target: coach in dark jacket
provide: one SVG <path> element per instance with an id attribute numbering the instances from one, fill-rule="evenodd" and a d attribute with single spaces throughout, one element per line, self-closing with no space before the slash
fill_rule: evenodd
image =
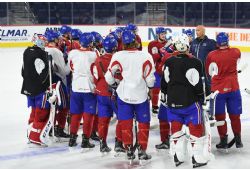
<path id="1" fill-rule="evenodd" d="M 205 27 L 202 25 L 198 25 L 196 28 L 196 34 L 197 38 L 196 39 L 192 41 L 190 49 L 190 53 L 191 53 L 197 58 L 201 60 L 203 65 L 203 71 L 205 74 L 205 69 L 204 69 L 206 58 L 209 52 L 210 52 L 216 49 L 216 41 L 212 39 L 209 39 L 205 34 Z M 205 76 L 206 74 L 203 75 L 206 77 L 206 87 L 209 89 L 206 89 L 206 91 L 209 95 L 210 91 L 210 78 L 209 78 Z"/>

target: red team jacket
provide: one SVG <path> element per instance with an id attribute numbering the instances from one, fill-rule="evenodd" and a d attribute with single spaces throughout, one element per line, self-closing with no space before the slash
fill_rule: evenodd
<path id="1" fill-rule="evenodd" d="M 241 52 L 236 48 L 232 48 L 228 47 L 230 48 L 215 50 L 209 53 L 206 60 L 206 72 L 208 75 L 209 71 L 209 67 L 212 63 L 216 63 L 218 70 L 218 75 L 213 76 L 211 80 L 211 91 L 214 91 L 219 90 L 220 93 L 226 93 L 238 90 L 239 89 L 238 76 L 237 68 L 237 64 L 238 58 L 239 60 L 241 56 Z"/>
<path id="2" fill-rule="evenodd" d="M 111 96 L 111 92 L 108 90 L 109 88 L 104 76 L 107 71 L 107 69 L 111 60 L 112 56 L 112 54 L 107 54 L 107 53 L 103 55 L 102 56 L 97 58 L 95 62 L 96 69 L 97 69 L 98 76 L 97 80 L 95 75 L 94 77 L 94 82 L 96 86 L 95 93 L 102 96 Z M 100 64 L 101 63 L 103 64 Z"/>

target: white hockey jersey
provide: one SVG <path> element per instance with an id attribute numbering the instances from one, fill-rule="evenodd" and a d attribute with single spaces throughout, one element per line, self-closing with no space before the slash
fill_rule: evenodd
<path id="1" fill-rule="evenodd" d="M 107 72 L 105 75 L 106 82 L 111 85 L 115 83 L 115 79 L 114 76 L 117 71 L 121 72 L 123 78 L 120 82 L 117 89 L 117 94 L 121 100 L 127 103 L 134 104 L 138 104 L 142 103 L 146 101 L 148 96 L 148 87 L 150 88 L 154 86 L 155 80 L 154 71 L 155 73 L 154 63 L 152 57 L 149 53 L 141 51 L 135 50 L 124 50 L 114 54 L 111 61 Z"/>
<path id="2" fill-rule="evenodd" d="M 63 83 L 64 83 L 65 87 L 67 85 L 66 78 L 66 74 L 67 76 L 70 72 L 70 67 L 66 64 L 64 59 L 63 54 L 59 49 L 55 47 L 49 47 L 51 46 L 47 47 L 46 46 L 45 51 L 49 52 L 47 53 L 52 56 L 53 68 L 54 73 L 61 78 Z"/>
<path id="3" fill-rule="evenodd" d="M 79 49 L 75 49 L 71 51 L 70 50 L 68 57 L 69 62 L 72 73 L 72 91 L 75 92 L 89 93 L 90 92 L 94 93 L 95 88 L 94 79 L 91 73 L 92 68 L 97 57 L 95 52 L 91 51 L 87 51 Z"/>

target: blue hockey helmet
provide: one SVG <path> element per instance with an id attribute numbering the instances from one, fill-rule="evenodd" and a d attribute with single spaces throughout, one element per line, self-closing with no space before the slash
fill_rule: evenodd
<path id="1" fill-rule="evenodd" d="M 58 32 L 54 31 L 49 31 L 46 36 L 48 42 L 53 42 L 57 39 L 59 38 L 60 34 Z"/>
<path id="2" fill-rule="evenodd" d="M 156 30 L 156 34 L 166 33 L 166 29 L 163 27 L 157 27 Z"/>
<path id="3" fill-rule="evenodd" d="M 103 37 L 101 36 L 102 35 L 97 32 L 94 31 L 90 33 L 94 36 L 95 41 L 94 39 L 94 42 L 102 44 L 103 40 Z"/>
<path id="4" fill-rule="evenodd" d="M 188 36 L 193 36 L 193 31 L 190 29 L 188 29 L 184 31 L 184 35 L 185 34 Z"/>
<path id="5" fill-rule="evenodd" d="M 130 23 L 126 26 L 126 30 L 135 31 L 137 31 L 137 26 L 134 24 Z"/>
<path id="6" fill-rule="evenodd" d="M 70 33 L 72 29 L 70 26 L 64 25 L 60 28 L 60 32 L 62 35 L 65 34 Z"/>
<path id="7" fill-rule="evenodd" d="M 77 29 L 72 29 L 71 31 L 71 35 L 73 40 L 79 40 L 80 35 L 82 34 L 81 30 Z"/>
<path id="8" fill-rule="evenodd" d="M 117 49 L 118 43 L 117 41 L 114 37 L 108 36 L 104 39 L 103 44 L 104 50 L 108 53 L 110 53 L 114 51 L 115 49 L 116 47 Z"/>
<path id="9" fill-rule="evenodd" d="M 227 33 L 223 32 L 219 32 L 221 33 L 217 34 L 216 39 L 217 44 L 220 46 L 227 46 L 229 41 L 229 37 Z"/>
<path id="10" fill-rule="evenodd" d="M 136 37 L 134 33 L 132 31 L 126 30 L 128 31 L 124 31 L 122 34 L 122 40 L 123 44 L 128 44 L 134 42 Z"/>
<path id="11" fill-rule="evenodd" d="M 94 37 L 91 33 L 87 32 L 84 33 L 80 36 L 79 41 L 82 47 L 86 48 L 90 46 L 92 42 L 93 44 L 94 40 Z"/>
<path id="12" fill-rule="evenodd" d="M 110 32 L 108 36 L 110 36 L 114 38 L 118 41 L 119 38 L 116 32 Z"/>

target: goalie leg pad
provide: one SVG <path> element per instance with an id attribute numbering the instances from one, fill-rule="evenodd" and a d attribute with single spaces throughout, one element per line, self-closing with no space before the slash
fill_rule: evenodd
<path id="1" fill-rule="evenodd" d="M 46 124 L 48 120 L 49 112 L 49 110 L 45 109 L 36 108 L 35 111 L 35 117 L 34 122 L 31 129 L 29 136 L 29 140 L 34 143 L 41 144 L 40 136 L 42 132 L 42 131 Z"/>
<path id="2" fill-rule="evenodd" d="M 147 149 L 148 141 L 149 133 L 150 123 L 140 123 L 139 121 L 138 127 L 139 125 L 138 138 L 138 142 L 141 147 L 141 149 L 145 151 Z"/>
<path id="3" fill-rule="evenodd" d="M 206 139 L 208 137 L 204 136 L 202 137 L 198 137 L 191 135 L 190 136 L 190 141 L 192 145 L 192 150 L 191 148 L 192 155 L 197 163 L 207 163 L 209 160 L 210 154 L 206 148 L 208 143 Z"/>
<path id="4" fill-rule="evenodd" d="M 37 108 L 33 107 L 32 106 L 30 116 L 28 122 L 28 124 L 30 124 L 34 122 L 35 115 L 35 111 L 36 109 Z"/>
<path id="5" fill-rule="evenodd" d="M 170 139 L 170 153 L 173 157 L 175 154 L 177 158 L 180 162 L 184 162 L 185 158 L 186 160 L 187 146 L 187 140 L 185 135 L 182 131 L 178 131 L 173 134 L 172 135 Z"/>

